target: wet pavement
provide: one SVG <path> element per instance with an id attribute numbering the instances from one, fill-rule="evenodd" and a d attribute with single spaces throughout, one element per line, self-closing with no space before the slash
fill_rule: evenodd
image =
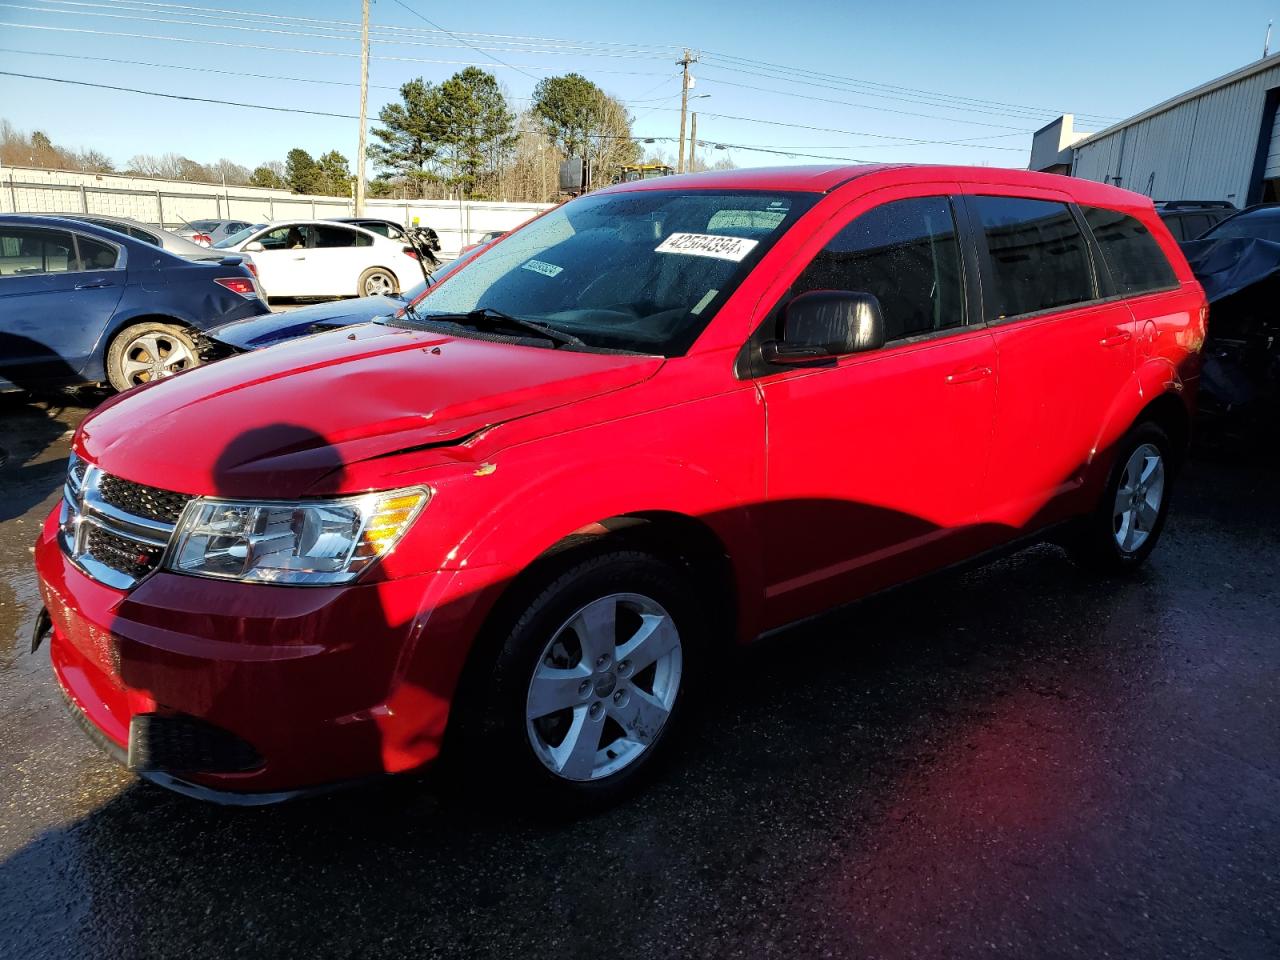
<path id="1" fill-rule="evenodd" d="M 526 820 L 519 796 L 500 799 L 496 812 L 463 811 L 443 802 L 429 777 L 265 810 L 213 808 L 136 782 L 93 748 L 62 709 L 46 656 L 26 653 L 37 604 L 28 546 L 58 492 L 70 428 L 86 411 L 0 400 L 0 444 L 10 452 L 0 482 L 0 956 L 7 957 L 898 957 L 1280 957 L 1280 460 L 1203 453 L 1188 467 L 1164 540 L 1147 567 L 1129 582 L 1095 583 L 1078 574 L 1055 547 L 1036 547 L 984 568 L 939 576 L 756 648 L 723 667 L 701 715 L 659 781 L 632 803 L 579 823 Z"/>

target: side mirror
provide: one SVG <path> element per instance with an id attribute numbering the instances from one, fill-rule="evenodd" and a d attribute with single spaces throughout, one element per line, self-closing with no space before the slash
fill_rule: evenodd
<path id="1" fill-rule="evenodd" d="M 879 299 L 870 293 L 846 291 L 812 291 L 797 296 L 787 306 L 783 322 L 782 340 L 769 341 L 762 345 L 763 357 L 768 364 L 795 366 L 831 364 L 841 355 L 878 349 L 885 344 L 884 323 Z"/>
<path id="2" fill-rule="evenodd" d="M 257 241 L 253 241 L 246 244 L 242 249 L 246 252 L 255 253 L 260 252 L 264 252 L 265 248 L 261 242 Z"/>

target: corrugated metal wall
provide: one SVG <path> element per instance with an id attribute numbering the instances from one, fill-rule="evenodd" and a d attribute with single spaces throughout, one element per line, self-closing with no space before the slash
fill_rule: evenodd
<path id="1" fill-rule="evenodd" d="M 1280 65 L 1217 89 L 1076 147 L 1073 175 L 1087 179 L 1114 183 L 1157 199 L 1227 199 L 1243 207 L 1247 199 L 1268 89 L 1280 87 Z"/>

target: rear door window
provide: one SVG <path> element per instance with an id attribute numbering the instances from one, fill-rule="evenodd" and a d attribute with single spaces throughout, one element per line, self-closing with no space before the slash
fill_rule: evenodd
<path id="1" fill-rule="evenodd" d="M 959 326 L 964 323 L 964 305 L 960 255 L 951 205 L 947 197 L 933 196 L 893 201 L 867 211 L 845 226 L 808 265 L 792 287 L 793 295 L 815 290 L 840 290 L 871 293 L 881 302 L 887 342 Z M 760 225 L 772 229 L 779 224 L 770 211 L 726 211 L 720 214 L 736 223 L 741 216 L 744 230 Z"/>
<path id="2" fill-rule="evenodd" d="M 35 275 L 53 273 L 64 273 L 76 268 L 73 238 L 70 233 L 60 230 L 7 228 L 0 228 L 0 277 Z"/>
<path id="3" fill-rule="evenodd" d="M 1177 277 L 1158 243 L 1145 226 L 1135 218 L 1109 209 L 1093 207 L 1082 207 L 1084 216 L 1098 243 L 1113 279 L 1128 296 L 1178 286 Z M 1195 236 L 1187 222 L 1187 237 Z"/>
<path id="4" fill-rule="evenodd" d="M 968 201 L 977 218 L 977 226 L 984 233 L 990 257 L 990 282 L 984 298 L 988 319 L 996 320 L 1062 308 L 1096 299 L 1095 283 L 1086 243 L 1067 205 L 1059 202 L 1014 197 L 972 196 Z"/>
<path id="5" fill-rule="evenodd" d="M 313 246 L 320 248 L 364 247 L 372 245 L 372 238 L 366 234 L 340 227 L 319 226 L 314 228 L 316 240 Z"/>

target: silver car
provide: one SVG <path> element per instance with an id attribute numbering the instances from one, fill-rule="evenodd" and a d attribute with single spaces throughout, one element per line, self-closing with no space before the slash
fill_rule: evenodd
<path id="1" fill-rule="evenodd" d="M 212 246 L 251 225 L 248 221 L 229 219 L 204 219 L 187 222 L 184 228 L 177 231 L 179 235 L 203 246 Z"/>
<path id="2" fill-rule="evenodd" d="M 175 233 L 153 225 L 127 218 L 93 213 L 46 213 L 41 215 L 54 216 L 88 223 L 124 234 L 138 240 L 159 247 L 169 253 L 190 260 L 220 260 L 225 254 L 193 242 Z"/>

